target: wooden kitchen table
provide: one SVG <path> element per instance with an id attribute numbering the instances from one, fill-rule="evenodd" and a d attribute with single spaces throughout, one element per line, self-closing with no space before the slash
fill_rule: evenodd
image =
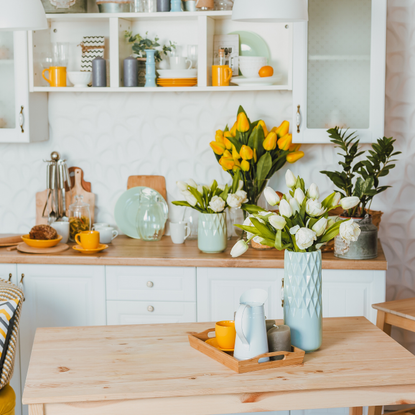
<path id="1" fill-rule="evenodd" d="M 106 326 L 67 328 L 43 328 L 37 330 L 22 402 L 28 404 L 30 415 L 132 415 L 140 414 L 163 415 L 199 415 L 344 407 L 350 407 L 353 414 L 360 414 L 363 406 L 415 403 L 415 357 L 386 334 L 363 317 L 323 319 L 323 344 L 320 350 L 305 356 L 304 364 L 243 374 L 238 374 L 190 347 L 187 332 L 201 332 L 210 327 L 215 327 L 213 323 L 119 326 Z"/>

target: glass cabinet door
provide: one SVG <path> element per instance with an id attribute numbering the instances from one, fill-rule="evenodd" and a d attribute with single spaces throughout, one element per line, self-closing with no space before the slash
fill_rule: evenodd
<path id="1" fill-rule="evenodd" d="M 383 135 L 384 113 L 386 15 L 386 0 L 308 0 L 309 23 L 297 23 L 294 28 L 294 65 L 293 84 L 294 114 L 293 141 L 309 143 L 330 142 L 326 130 L 335 126 L 357 130 L 363 141 L 370 142 Z"/>

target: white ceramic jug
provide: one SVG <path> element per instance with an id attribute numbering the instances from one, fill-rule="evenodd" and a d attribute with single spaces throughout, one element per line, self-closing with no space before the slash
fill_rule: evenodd
<path id="1" fill-rule="evenodd" d="M 268 353 L 268 345 L 264 309 L 264 305 L 268 295 L 266 291 L 261 289 L 252 289 L 244 293 L 240 299 L 240 304 L 235 317 L 235 328 L 237 333 L 234 352 L 234 357 L 239 360 L 246 360 L 264 353 Z M 269 361 L 269 357 L 260 358 L 259 362 Z"/>

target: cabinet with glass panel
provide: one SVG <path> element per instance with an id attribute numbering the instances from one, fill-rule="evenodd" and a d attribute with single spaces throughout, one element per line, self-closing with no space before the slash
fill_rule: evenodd
<path id="1" fill-rule="evenodd" d="M 293 38 L 293 142 L 320 143 L 330 142 L 326 130 L 335 126 L 357 130 L 362 142 L 371 142 L 384 135 L 385 65 L 386 33 L 386 0 L 308 0 L 309 23 L 295 23 Z"/>
<path id="2" fill-rule="evenodd" d="M 27 32 L 20 31 L 14 32 L 0 31 L 0 143 L 27 143 L 33 141 L 43 141 L 48 139 L 47 100 L 47 94 L 29 94 L 28 57 Z"/>

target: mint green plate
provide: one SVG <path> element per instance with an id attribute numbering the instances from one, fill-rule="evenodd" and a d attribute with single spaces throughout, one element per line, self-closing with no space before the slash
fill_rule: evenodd
<path id="1" fill-rule="evenodd" d="M 229 33 L 231 35 L 239 35 L 239 56 L 259 56 L 268 58 L 268 64 L 270 61 L 270 53 L 268 45 L 264 39 L 260 36 L 254 32 L 242 31 L 237 31 Z"/>
<path id="2" fill-rule="evenodd" d="M 151 195 L 157 195 L 161 198 L 165 215 L 167 221 L 168 215 L 168 207 L 167 203 L 159 193 L 153 189 L 147 187 L 139 186 L 140 187 L 135 187 L 128 190 L 123 193 L 118 200 L 115 206 L 115 210 L 114 214 L 116 223 L 120 230 L 129 237 L 136 239 L 140 239 L 137 228 L 136 221 L 137 212 L 140 205 L 140 197 L 141 193 L 147 193 Z"/>

